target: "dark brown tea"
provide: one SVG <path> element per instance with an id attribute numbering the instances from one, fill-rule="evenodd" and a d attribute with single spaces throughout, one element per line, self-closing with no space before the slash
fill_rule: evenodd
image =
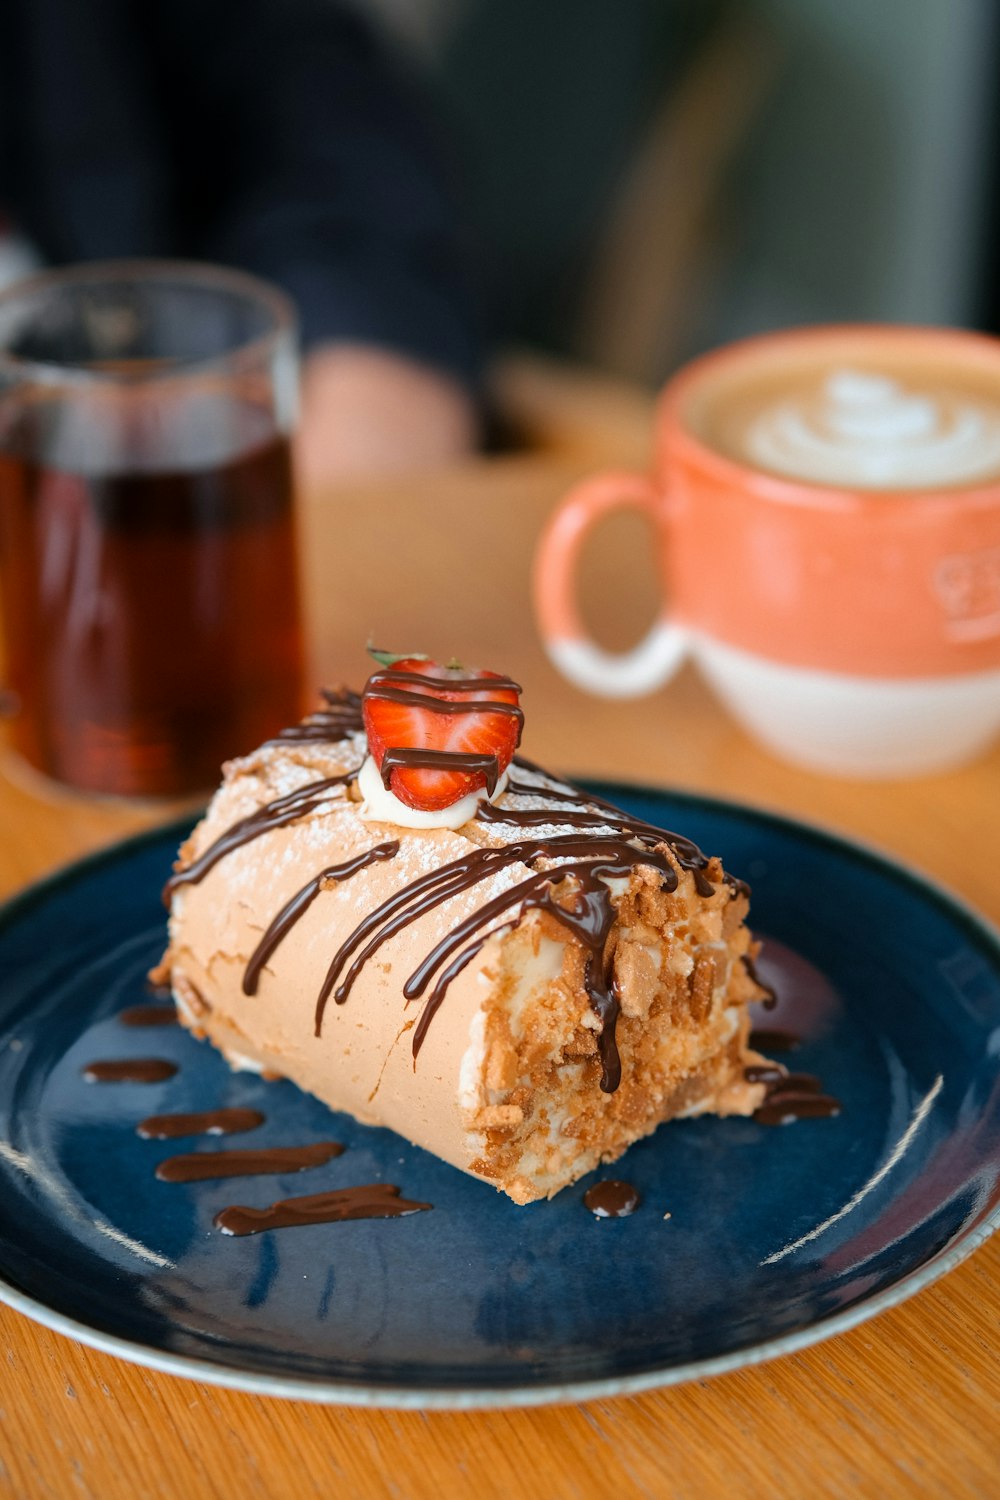
<path id="1" fill-rule="evenodd" d="M 179 795 L 214 786 L 223 760 L 251 749 L 301 712 L 303 648 L 299 620 L 289 444 L 253 406 L 209 402 L 210 443 L 171 443 L 171 464 L 147 470 L 121 461 L 102 466 L 99 447 L 39 428 L 37 407 L 31 423 L 0 421 L 0 594 L 7 647 L 6 684 L 14 693 L 13 743 L 31 764 L 51 777 L 89 791 L 130 795 Z M 86 462 L 68 462 L 79 449 Z"/>

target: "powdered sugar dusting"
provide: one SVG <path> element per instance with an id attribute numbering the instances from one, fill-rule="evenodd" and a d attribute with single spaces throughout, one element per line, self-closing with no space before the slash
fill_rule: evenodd
<path id="1" fill-rule="evenodd" d="M 509 788 L 495 800 L 498 810 L 525 811 L 552 811 L 552 822 L 540 825 L 532 824 L 529 836 L 543 841 L 569 833 L 580 831 L 564 819 L 569 812 L 590 811 L 598 815 L 605 810 L 587 800 L 584 792 L 545 773 L 515 763 L 511 779 L 515 789 Z M 507 825 L 491 822 L 488 827 L 478 824 L 475 842 L 495 846 L 507 844 L 525 836 L 525 830 L 515 824 Z M 516 788 L 517 783 L 544 791 L 575 794 L 579 800 L 569 804 L 560 797 L 549 798 L 519 793 Z M 592 825 L 586 831 L 596 837 L 614 837 L 622 835 L 620 827 L 610 822 Z"/>
<path id="2" fill-rule="evenodd" d="M 501 848 L 527 840 L 536 850 L 548 840 L 579 832 L 563 815 L 589 808 L 599 816 L 602 810 L 573 788 L 543 773 L 517 765 L 512 774 L 515 785 L 574 794 L 573 803 L 507 790 L 496 801 L 497 808 L 551 812 L 552 822 L 530 828 L 471 820 L 458 829 L 410 829 L 392 824 L 363 822 L 356 781 L 320 791 L 318 801 L 290 823 L 266 826 L 223 856 L 209 871 L 204 880 L 226 890 L 225 899 L 208 895 L 220 911 L 272 909 L 277 913 L 315 874 L 368 851 L 379 839 L 392 838 L 399 843 L 394 858 L 365 868 L 343 883 L 335 883 L 337 909 L 357 927 L 388 900 L 477 848 Z M 359 769 L 367 754 L 366 736 L 359 732 L 340 742 L 273 742 L 227 766 L 224 781 L 187 852 L 197 856 L 235 824 L 259 812 L 267 804 L 328 777 L 350 774 Z M 396 946 L 401 954 L 415 941 L 432 948 L 443 932 L 505 895 L 541 868 L 557 873 L 563 865 L 577 863 L 578 856 L 557 851 L 536 854 L 529 866 L 520 860 L 483 871 L 473 883 L 434 901 L 431 909 L 414 915 L 410 937 L 386 936 L 384 961 L 393 963 Z M 612 890 L 616 906 L 629 887 L 645 878 L 638 866 Z M 622 827 L 603 821 L 587 831 L 598 837 L 621 838 Z M 516 898 L 507 909 L 507 921 L 520 922 L 525 912 Z M 226 940 L 235 940 L 235 927 Z"/>

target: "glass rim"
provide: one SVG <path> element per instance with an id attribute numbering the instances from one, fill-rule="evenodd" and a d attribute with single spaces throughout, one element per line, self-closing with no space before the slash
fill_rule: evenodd
<path id="1" fill-rule="evenodd" d="M 172 283 L 231 292 L 266 308 L 274 326 L 215 354 L 172 359 L 160 369 L 114 370 L 96 368 L 80 363 L 27 358 L 0 346 L 0 374 L 32 379 L 36 384 L 57 384 L 101 387 L 154 385 L 184 380 L 265 358 L 285 339 L 295 346 L 299 323 L 296 305 L 288 294 L 268 280 L 241 269 L 190 259 L 129 257 L 45 268 L 0 289 L 0 311 L 51 288 L 75 287 L 119 281 L 140 284 Z"/>

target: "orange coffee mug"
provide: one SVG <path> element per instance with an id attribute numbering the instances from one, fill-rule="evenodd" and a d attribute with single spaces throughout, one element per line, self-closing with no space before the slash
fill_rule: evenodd
<path id="1" fill-rule="evenodd" d="M 779 755 L 817 770 L 865 776 L 922 774 L 954 766 L 981 751 L 1000 728 L 1000 340 L 966 332 L 884 325 L 797 329 L 745 340 L 695 360 L 669 381 L 657 405 L 655 474 L 601 473 L 568 493 L 543 532 L 535 562 L 534 595 L 539 628 L 550 657 L 571 681 L 597 694 L 625 697 L 654 690 L 691 656 L 743 726 Z M 585 534 L 601 517 L 624 506 L 642 511 L 656 536 L 665 597 L 661 616 L 643 642 L 621 656 L 604 652 L 586 635 L 575 601 L 575 566 Z"/>

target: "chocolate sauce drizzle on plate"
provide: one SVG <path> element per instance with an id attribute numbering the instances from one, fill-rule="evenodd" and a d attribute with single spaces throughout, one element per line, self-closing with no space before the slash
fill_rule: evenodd
<path id="1" fill-rule="evenodd" d="M 641 1196 L 638 1191 L 632 1184 L 618 1180 L 610 1179 L 596 1183 L 585 1192 L 583 1201 L 585 1206 L 598 1218 L 614 1218 L 630 1216 L 641 1204 Z"/>
<path id="2" fill-rule="evenodd" d="M 748 1065 L 744 1069 L 744 1076 L 747 1082 L 773 1084 L 778 1082 L 786 1077 L 786 1072 L 781 1065 L 773 1063 Z"/>
<path id="3" fill-rule="evenodd" d="M 401 1198 L 399 1187 L 386 1183 L 375 1183 L 279 1201 L 264 1209 L 234 1205 L 218 1213 L 213 1222 L 224 1234 L 238 1236 L 255 1234 L 266 1230 L 347 1220 L 399 1217 L 430 1210 L 433 1205 Z"/>
<path id="4" fill-rule="evenodd" d="M 173 1005 L 153 1004 L 140 1004 L 123 1009 L 116 1018 L 120 1024 L 130 1027 L 158 1027 L 178 1024 L 177 1012 Z"/>
<path id="5" fill-rule="evenodd" d="M 87 1082 L 104 1083 L 129 1083 L 152 1084 L 172 1078 L 178 1071 L 178 1065 L 165 1059 L 146 1058 L 99 1060 L 86 1065 L 80 1070 Z"/>
<path id="6" fill-rule="evenodd" d="M 168 1158 L 158 1164 L 155 1175 L 159 1180 L 172 1183 L 187 1183 L 250 1176 L 295 1173 L 321 1166 L 343 1153 L 344 1147 L 340 1143 L 329 1141 L 298 1147 L 274 1147 L 258 1149 L 193 1152 Z"/>
<path id="7" fill-rule="evenodd" d="M 801 1039 L 793 1032 L 779 1028 L 754 1028 L 749 1035 L 749 1044 L 752 1049 L 766 1053 L 785 1053 L 798 1049 Z"/>
<path id="8" fill-rule="evenodd" d="M 814 1075 L 802 1073 L 788 1073 L 770 1085 L 765 1099 L 752 1116 L 759 1123 L 767 1125 L 781 1125 L 805 1118 L 832 1118 L 839 1115 L 841 1107 L 837 1099 L 825 1093 L 820 1079 Z"/>
<path id="9" fill-rule="evenodd" d="M 196 1135 L 226 1135 L 248 1132 L 263 1124 L 266 1117 L 262 1112 L 248 1108 L 221 1108 L 213 1111 L 154 1115 L 142 1120 L 136 1127 L 136 1132 L 142 1139 L 163 1140 Z"/>

